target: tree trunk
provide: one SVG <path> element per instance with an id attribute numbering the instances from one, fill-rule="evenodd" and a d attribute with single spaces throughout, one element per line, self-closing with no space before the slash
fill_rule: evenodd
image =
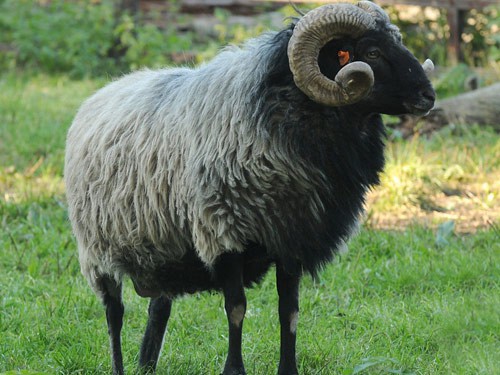
<path id="1" fill-rule="evenodd" d="M 119 5 L 118 8 L 118 13 L 121 14 L 125 12 L 127 12 L 131 15 L 133 16 L 137 15 L 137 14 L 139 10 L 140 0 L 121 0 Z"/>

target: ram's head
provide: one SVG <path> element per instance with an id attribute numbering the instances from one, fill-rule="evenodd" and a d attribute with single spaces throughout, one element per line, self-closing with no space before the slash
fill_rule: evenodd
<path id="1" fill-rule="evenodd" d="M 422 66 L 413 55 L 403 44 L 399 30 L 393 25 L 385 12 L 377 5 L 368 1 L 361 1 L 356 5 L 339 3 L 326 5 L 315 9 L 300 18 L 294 28 L 288 47 L 289 64 L 297 87 L 315 102 L 331 106 L 342 106 L 355 104 L 364 111 L 381 113 L 396 114 L 410 113 L 421 114 L 428 112 L 434 106 L 435 94 L 426 75 L 433 70 L 433 63 L 428 59 Z"/>

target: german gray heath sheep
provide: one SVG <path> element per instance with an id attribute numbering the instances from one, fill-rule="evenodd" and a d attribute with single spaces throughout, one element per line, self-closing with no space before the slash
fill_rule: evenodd
<path id="1" fill-rule="evenodd" d="M 246 305 L 244 289 L 258 282 L 273 264 L 276 268 L 281 342 L 278 374 L 297 374 L 295 351 L 299 281 L 304 273 L 316 274 L 348 239 L 363 210 L 365 194 L 370 187 L 377 184 L 384 165 L 384 129 L 380 114 L 427 113 L 434 104 L 435 94 L 424 71 L 433 68 L 429 60 L 422 66 L 402 44 L 400 33 L 380 7 L 366 0 L 356 4 L 335 4 L 322 6 L 293 21 L 288 28 L 252 39 L 240 48 L 228 48 L 201 67 L 138 71 L 125 76 L 102 88 L 82 105 L 68 133 L 65 172 L 70 219 L 77 241 L 82 272 L 105 305 L 111 346 L 113 374 L 124 373 L 120 337 L 124 309 L 121 294 L 123 277 L 130 277 L 139 296 L 150 297 L 149 318 L 140 353 L 140 369 L 155 370 L 173 299 L 178 295 L 207 290 L 223 291 L 229 328 L 229 346 L 224 375 L 245 374 L 240 345 Z"/>

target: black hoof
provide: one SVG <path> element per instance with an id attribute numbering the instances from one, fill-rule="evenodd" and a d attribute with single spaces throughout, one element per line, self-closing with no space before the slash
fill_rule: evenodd
<path id="1" fill-rule="evenodd" d="M 243 368 L 230 368 L 228 369 L 224 369 L 223 373 L 220 375 L 246 375 L 245 369 Z"/>
<path id="2" fill-rule="evenodd" d="M 278 371 L 278 375 L 298 375 L 298 371 L 295 367 L 295 369 L 287 369 L 283 370 L 279 369 Z"/>

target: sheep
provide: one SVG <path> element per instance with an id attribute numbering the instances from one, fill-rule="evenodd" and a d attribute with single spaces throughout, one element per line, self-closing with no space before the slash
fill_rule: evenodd
<path id="1" fill-rule="evenodd" d="M 182 294 L 211 290 L 223 292 L 229 329 L 228 352 L 223 375 L 245 374 L 241 350 L 242 327 L 246 308 L 245 288 L 253 286 L 275 265 L 281 340 L 278 374 L 297 374 L 295 346 L 299 306 L 298 299 L 300 278 L 305 274 L 316 275 L 348 240 L 362 213 L 366 191 L 378 183 L 384 164 L 384 127 L 380 114 L 427 113 L 432 107 L 436 96 L 425 73 L 433 68 L 429 59 L 423 65 L 403 46 L 400 33 L 380 7 L 366 0 L 355 4 L 338 3 L 321 6 L 296 19 L 283 31 L 266 33 L 239 47 L 228 47 L 211 61 L 198 67 L 137 71 L 108 84 L 83 103 L 67 134 L 65 173 L 69 216 L 77 243 L 82 273 L 105 306 L 114 375 L 124 373 L 120 339 L 124 310 L 121 293 L 123 277 L 130 277 L 139 296 L 150 298 L 149 317 L 140 351 L 139 368 L 145 371 L 155 371 L 173 299 Z"/>

